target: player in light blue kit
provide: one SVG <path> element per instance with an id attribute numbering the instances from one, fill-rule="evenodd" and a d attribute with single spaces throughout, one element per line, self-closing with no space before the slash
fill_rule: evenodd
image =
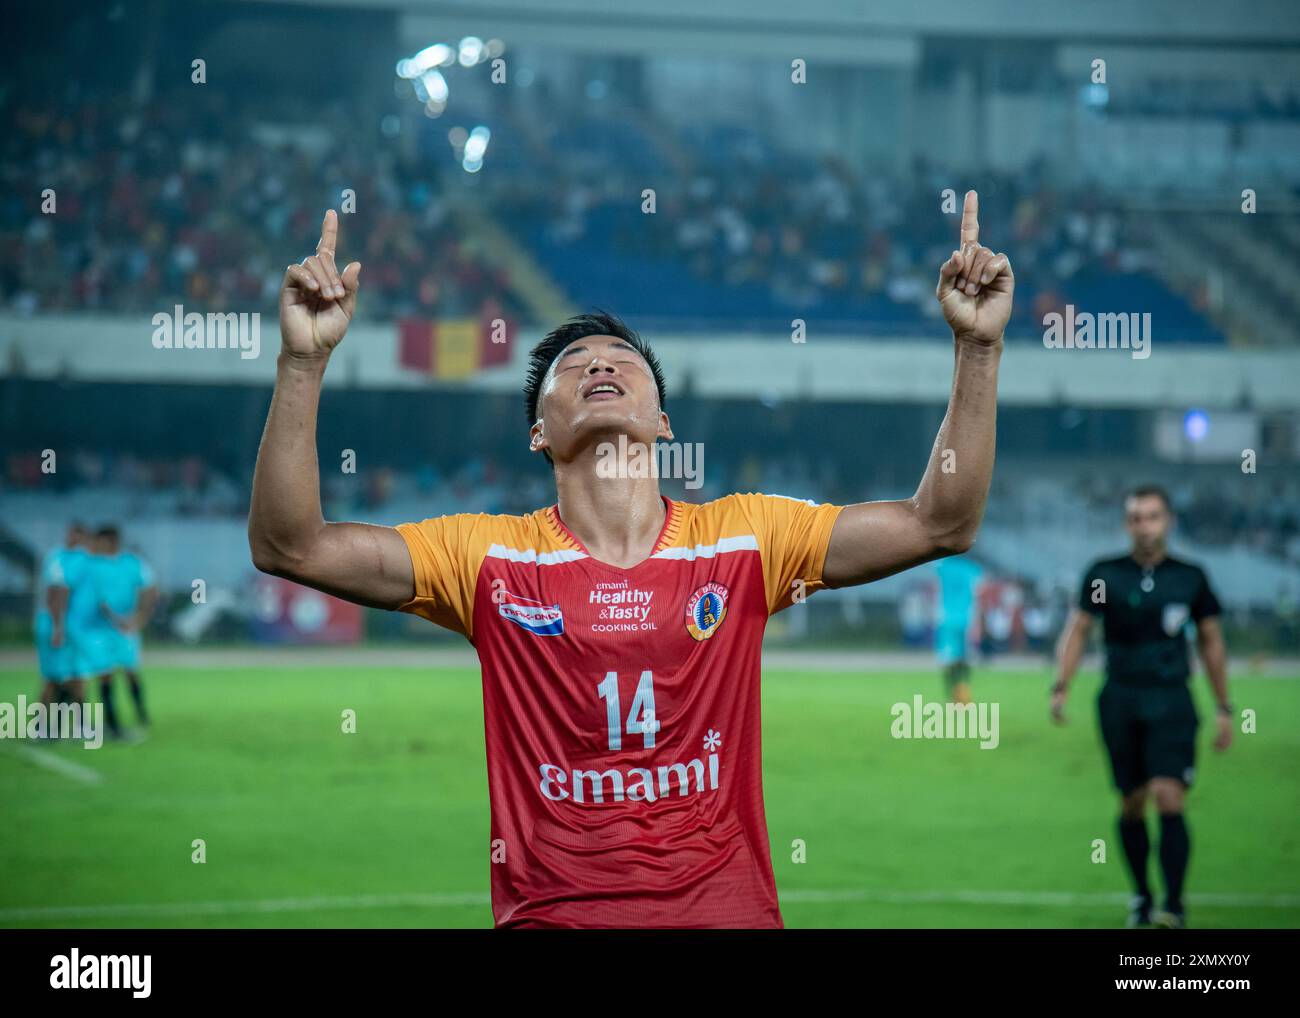
<path id="1" fill-rule="evenodd" d="M 52 550 L 44 557 L 37 575 L 34 626 L 39 668 L 43 682 L 40 699 L 47 708 L 53 703 L 68 698 L 79 704 L 85 703 L 85 681 L 89 673 L 85 666 L 81 639 L 89 614 L 93 609 L 94 597 L 90 584 L 90 556 L 86 548 L 87 532 L 80 523 L 71 523 L 63 546 Z"/>
<path id="2" fill-rule="evenodd" d="M 970 626 L 976 605 L 976 592 L 984 570 L 968 556 L 954 556 L 937 561 L 934 567 L 939 579 L 939 607 L 935 634 L 936 654 L 942 667 L 948 699 L 958 703 L 971 703 L 968 656 Z"/>
<path id="3" fill-rule="evenodd" d="M 138 724 L 148 726 L 140 666 L 141 652 L 141 632 L 156 607 L 158 592 L 151 568 L 135 554 L 121 550 L 119 530 L 114 526 L 104 526 L 96 534 L 92 575 L 98 602 L 96 618 L 88 642 L 89 665 L 97 678 L 107 726 L 111 737 L 122 736 L 113 698 L 113 676 L 119 668 L 124 670 L 129 683 Z"/>

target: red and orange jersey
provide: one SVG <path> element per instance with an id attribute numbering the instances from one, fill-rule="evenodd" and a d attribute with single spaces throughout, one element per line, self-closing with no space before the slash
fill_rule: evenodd
<path id="1" fill-rule="evenodd" d="M 665 499 L 666 521 L 649 558 L 627 569 L 593 559 L 552 506 L 524 516 L 456 515 L 400 525 L 415 568 L 416 596 L 401 608 L 464 634 L 475 645 L 482 667 L 493 859 L 490 879 L 497 926 L 781 926 L 761 793 L 760 650 L 767 617 L 820 588 L 829 536 L 841 508 L 770 495 L 735 494 L 701 506 Z"/>

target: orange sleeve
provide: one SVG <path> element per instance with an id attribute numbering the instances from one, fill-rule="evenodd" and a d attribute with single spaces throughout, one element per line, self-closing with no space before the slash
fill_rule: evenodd
<path id="1" fill-rule="evenodd" d="M 397 610 L 415 614 L 472 639 L 473 609 L 477 579 L 483 559 L 492 541 L 490 526 L 491 517 L 485 514 L 457 514 L 397 525 L 396 529 L 406 542 L 413 564 L 415 580 L 415 596 Z"/>
<path id="2" fill-rule="evenodd" d="M 740 500 L 740 508 L 751 524 L 759 544 L 769 611 L 773 614 L 795 603 L 798 581 L 803 582 L 802 597 L 824 588 L 822 575 L 832 529 L 843 506 L 817 503 L 781 496 L 758 494 L 741 494 L 734 497 Z"/>

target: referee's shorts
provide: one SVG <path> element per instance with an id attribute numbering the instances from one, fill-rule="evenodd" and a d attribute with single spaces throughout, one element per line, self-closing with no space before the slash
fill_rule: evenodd
<path id="1" fill-rule="evenodd" d="M 1169 686 L 1138 686 L 1106 681 L 1098 698 L 1098 712 L 1102 737 L 1109 756 L 1114 783 L 1121 793 L 1128 794 L 1157 777 L 1173 778 L 1190 788 L 1195 775 L 1195 736 L 1199 720 L 1187 682 Z"/>

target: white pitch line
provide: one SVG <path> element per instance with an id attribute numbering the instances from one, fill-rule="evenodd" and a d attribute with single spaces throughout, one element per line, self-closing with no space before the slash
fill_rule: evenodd
<path id="1" fill-rule="evenodd" d="M 152 916 L 203 916 L 392 908 L 488 907 L 489 895 L 481 892 L 451 893 L 332 896 L 258 900 L 13 908 L 0 910 L 0 923 Z M 863 889 L 793 890 L 779 895 L 783 904 L 831 904 L 851 902 L 886 904 L 1005 905 L 1051 907 L 1112 907 L 1127 904 L 1129 895 L 1121 893 L 1087 893 L 996 891 L 943 891 L 899 892 Z M 1204 893 L 1187 895 L 1192 908 L 1245 907 L 1276 909 L 1300 908 L 1300 894 Z"/>
<path id="2" fill-rule="evenodd" d="M 46 749 L 28 746 L 21 746 L 16 749 L 17 755 L 39 766 L 74 780 L 87 784 L 99 784 L 103 782 L 103 776 L 96 770 L 72 762 Z"/>

